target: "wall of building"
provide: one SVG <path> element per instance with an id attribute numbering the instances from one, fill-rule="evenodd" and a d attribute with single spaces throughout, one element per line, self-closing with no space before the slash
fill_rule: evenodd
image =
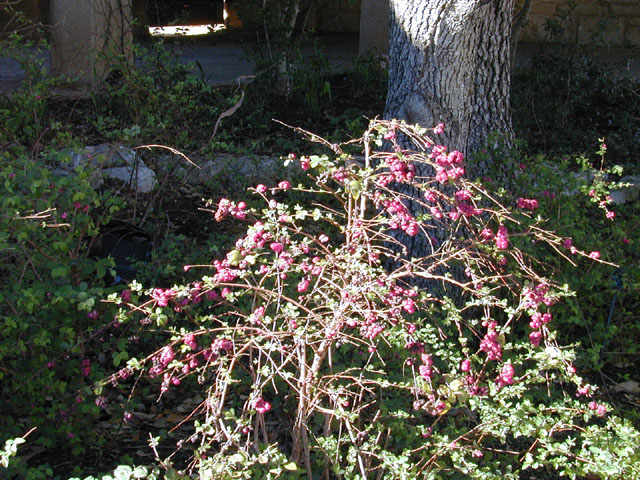
<path id="1" fill-rule="evenodd" d="M 550 33 L 544 27 L 550 22 L 561 27 L 568 40 L 584 44 L 597 42 L 610 47 L 640 47 L 640 0 L 576 0 L 572 2 L 565 0 L 533 0 L 528 21 L 524 27 L 519 38 L 520 42 L 537 43 L 546 39 Z"/>
<path id="2" fill-rule="evenodd" d="M 528 21 L 521 33 L 519 41 L 529 43 L 539 43 L 549 36 L 544 26 L 550 21 L 563 26 L 567 39 L 583 43 L 589 43 L 595 38 L 605 45 L 613 47 L 640 47 L 640 0 L 532 0 L 532 6 Z M 354 33 L 363 28 L 374 29 L 367 34 L 380 44 L 384 43 L 388 33 L 388 5 L 386 0 L 321 0 L 310 20 L 310 25 L 317 31 L 323 33 Z M 49 13 L 49 0 L 20 0 L 14 8 L 22 11 L 31 18 L 47 24 Z M 149 0 L 133 0 L 134 16 L 144 21 Z M 5 25 L 8 19 L 0 13 L 0 25 Z"/>

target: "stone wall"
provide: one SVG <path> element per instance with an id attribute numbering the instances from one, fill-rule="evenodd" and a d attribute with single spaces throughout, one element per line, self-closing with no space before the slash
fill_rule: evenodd
<path id="1" fill-rule="evenodd" d="M 640 0 L 575 0 L 573 8 L 568 0 L 532 0 L 532 4 L 529 18 L 519 37 L 520 42 L 531 43 L 537 43 L 544 40 L 548 34 L 545 28 L 547 22 L 551 21 L 561 26 L 568 40 L 584 44 L 591 43 L 600 43 L 605 46 L 616 47 L 640 47 Z"/>

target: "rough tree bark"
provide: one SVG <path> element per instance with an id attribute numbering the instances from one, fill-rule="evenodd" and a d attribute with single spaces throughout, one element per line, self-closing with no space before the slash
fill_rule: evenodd
<path id="1" fill-rule="evenodd" d="M 490 132 L 495 131 L 510 136 L 512 131 L 509 104 L 510 76 L 510 43 L 514 4 L 514 0 L 390 0 L 391 14 L 389 87 L 384 118 L 398 118 L 427 127 L 443 122 L 447 125 L 445 135 L 440 137 L 445 145 L 469 154 L 483 146 Z"/>
<path id="2" fill-rule="evenodd" d="M 389 85 L 385 114 L 386 119 L 400 119 L 430 128 L 442 122 L 446 125 L 445 133 L 433 139 L 452 150 L 459 150 L 468 157 L 486 145 L 490 133 L 496 131 L 504 135 L 508 144 L 512 136 L 511 118 L 509 103 L 511 66 L 510 45 L 514 5 L 514 0 L 390 0 L 391 15 Z M 421 257 L 430 254 L 433 247 L 423 234 L 409 237 L 401 233 L 396 238 L 404 246 L 408 257 Z M 467 163 L 467 173 L 474 178 L 482 174 L 483 165 Z M 410 187 L 402 187 L 401 192 L 415 198 L 421 194 Z M 409 209 L 415 215 L 423 213 L 417 202 L 410 202 Z M 417 171 L 421 175 L 428 175 L 433 172 Z M 437 229 L 433 234 L 438 237 Z"/>

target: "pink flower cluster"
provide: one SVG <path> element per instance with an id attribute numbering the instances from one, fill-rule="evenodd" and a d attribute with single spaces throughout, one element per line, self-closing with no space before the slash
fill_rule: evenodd
<path id="1" fill-rule="evenodd" d="M 402 160 L 397 156 L 393 156 L 386 159 L 386 164 L 390 172 L 389 174 L 380 176 L 377 182 L 380 186 L 385 186 L 394 181 L 399 182 L 411 182 L 415 176 L 415 166 Z"/>
<path id="2" fill-rule="evenodd" d="M 419 229 L 418 225 L 413 216 L 410 214 L 408 209 L 400 199 L 397 198 L 392 200 L 385 199 L 382 203 L 388 213 L 392 216 L 389 221 L 389 225 L 391 229 L 400 229 L 410 236 L 414 236 L 418 233 Z"/>
<path id="3" fill-rule="evenodd" d="M 432 203 L 435 203 L 437 200 L 437 193 L 431 190 L 426 190 L 428 191 L 424 192 L 424 198 L 428 201 Z"/>
<path id="4" fill-rule="evenodd" d="M 252 403 L 253 408 L 259 413 L 263 414 L 268 412 L 271 408 L 271 404 L 269 402 L 265 400 L 261 397 L 255 399 Z"/>
<path id="5" fill-rule="evenodd" d="M 226 283 L 231 282 L 237 278 L 238 274 L 236 270 L 232 269 L 227 259 L 223 261 L 216 260 L 212 263 L 217 272 L 213 277 L 213 281 L 217 283 Z"/>
<path id="6" fill-rule="evenodd" d="M 422 365 L 420 365 L 418 369 L 421 376 L 427 381 L 431 379 L 433 375 L 433 361 L 431 355 L 426 354 L 422 354 L 421 357 Z"/>
<path id="7" fill-rule="evenodd" d="M 320 265 L 320 261 L 321 261 L 320 257 L 316 256 L 311 259 L 310 263 L 306 258 L 300 265 L 300 268 L 305 274 L 310 273 L 315 276 L 320 275 L 323 269 L 322 265 Z"/>
<path id="8" fill-rule="evenodd" d="M 90 375 L 91 371 L 91 363 L 90 359 L 83 359 L 81 363 L 81 372 L 82 376 L 86 377 Z"/>
<path id="9" fill-rule="evenodd" d="M 551 306 L 557 302 L 553 297 L 549 295 L 549 285 L 540 282 L 535 288 L 525 287 L 523 291 L 524 299 L 524 307 L 530 309 L 537 309 L 540 304 L 543 304 L 547 306 Z"/>
<path id="10" fill-rule="evenodd" d="M 271 239 L 271 234 L 265 230 L 265 228 L 262 222 L 257 222 L 249 228 L 246 237 L 237 240 L 235 246 L 242 256 L 245 256 L 249 254 L 255 249 L 260 249 L 264 247 L 267 241 Z"/>
<path id="11" fill-rule="evenodd" d="M 538 200 L 536 199 L 532 199 L 518 198 L 517 203 L 517 207 L 519 208 L 526 209 L 532 211 L 538 208 Z"/>
<path id="12" fill-rule="evenodd" d="M 198 345 L 194 334 L 188 334 L 183 337 L 183 341 L 184 345 L 188 347 L 189 349 L 193 351 L 197 351 L 198 349 Z"/>
<path id="13" fill-rule="evenodd" d="M 505 226 L 500 225 L 497 232 L 495 236 L 495 243 L 497 248 L 501 250 L 507 249 L 509 245 L 508 232 Z"/>
<path id="14" fill-rule="evenodd" d="M 167 306 L 171 298 L 175 297 L 176 293 L 170 289 L 165 289 L 157 288 L 152 290 L 151 297 L 156 301 L 158 306 L 163 307 Z"/>
<path id="15" fill-rule="evenodd" d="M 333 171 L 331 175 L 333 179 L 339 183 L 343 183 L 347 180 L 348 176 L 348 171 L 347 169 L 343 167 L 339 167 Z"/>
<path id="16" fill-rule="evenodd" d="M 513 384 L 514 380 L 515 369 L 514 369 L 513 365 L 509 364 L 505 364 L 502 368 L 499 375 L 496 379 L 496 383 L 500 389 L 505 386 Z"/>
<path id="17" fill-rule="evenodd" d="M 502 355 L 502 348 L 498 340 L 498 335 L 496 331 L 497 324 L 494 320 L 483 321 L 483 326 L 487 326 L 487 332 L 481 341 L 480 345 L 480 349 L 486 353 L 489 360 L 500 360 Z"/>
<path id="18" fill-rule="evenodd" d="M 308 290 L 310 283 L 310 278 L 308 277 L 303 277 L 305 278 L 301 279 L 297 286 L 297 291 L 300 293 L 306 292 Z"/>
<path id="19" fill-rule="evenodd" d="M 461 166 L 465 156 L 460 151 L 454 151 L 447 153 L 446 147 L 439 145 L 434 146 L 430 155 L 430 158 L 435 160 L 436 164 L 436 173 L 435 177 L 437 181 L 443 184 L 452 181 L 456 181 L 465 174 L 465 169 Z"/>
<path id="20" fill-rule="evenodd" d="M 382 323 L 378 322 L 377 315 L 373 312 L 368 312 L 365 316 L 364 322 L 360 327 L 360 332 L 363 338 L 371 340 L 375 339 L 380 333 L 384 331 L 385 327 Z"/>
<path id="21" fill-rule="evenodd" d="M 597 402 L 593 401 L 588 404 L 588 408 L 593 411 L 598 416 L 605 416 L 607 412 L 607 410 L 606 406 L 602 404 L 598 404 Z"/>
<path id="22" fill-rule="evenodd" d="M 529 324 L 533 331 L 529 334 L 530 341 L 533 346 L 539 346 L 540 343 L 543 336 L 541 327 L 546 324 L 551 320 L 551 313 L 546 313 L 542 316 L 537 312 L 532 315 L 531 320 Z"/>
<path id="23" fill-rule="evenodd" d="M 211 345 L 211 351 L 214 355 L 218 355 L 221 350 L 230 351 L 233 349 L 233 343 L 230 339 L 216 338 Z"/>
<path id="24" fill-rule="evenodd" d="M 539 346 L 543 337 L 543 327 L 552 321 L 552 314 L 547 312 L 541 314 L 538 310 L 541 305 L 551 306 L 555 303 L 555 299 L 549 295 L 549 285 L 542 283 L 533 288 L 526 287 L 523 292 L 524 297 L 523 306 L 526 308 L 534 311 L 531 315 L 529 326 L 532 330 L 529 336 L 530 341 L 533 346 Z"/>
<path id="25" fill-rule="evenodd" d="M 246 202 L 239 202 L 237 205 L 226 198 L 222 198 L 218 204 L 218 208 L 214 215 L 215 220 L 219 222 L 221 221 L 229 214 L 239 219 L 246 219 Z"/>

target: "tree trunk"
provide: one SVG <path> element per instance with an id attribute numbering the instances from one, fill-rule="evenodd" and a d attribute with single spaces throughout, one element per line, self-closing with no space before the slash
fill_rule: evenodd
<path id="1" fill-rule="evenodd" d="M 508 137 L 512 135 L 509 101 L 510 79 L 510 42 L 514 0 L 390 0 L 391 12 L 389 88 L 384 118 L 396 118 L 429 127 L 445 122 L 445 133 L 437 139 L 451 150 L 456 149 L 468 155 L 485 145 L 490 132 L 497 131 Z"/>
<path id="2" fill-rule="evenodd" d="M 468 157 L 486 145 L 490 133 L 496 131 L 505 136 L 508 146 L 512 136 L 509 95 L 510 91 L 510 45 L 514 0 L 390 0 L 391 14 L 389 86 L 384 118 L 395 118 L 426 127 L 433 127 L 442 122 L 446 125 L 443 134 L 431 137 L 438 143 L 462 152 Z M 422 233 L 411 237 L 395 230 L 392 235 L 406 248 L 404 258 L 423 257 L 432 254 L 433 245 Z M 484 166 L 466 162 L 467 176 L 476 178 L 483 173 Z M 401 185 L 398 190 L 412 198 L 418 198 L 420 192 L 408 185 Z M 410 202 L 408 208 L 416 216 L 424 211 L 417 202 Z M 437 228 L 430 231 L 437 240 L 442 240 L 447 234 Z M 418 167 L 418 175 L 428 176 L 434 173 Z M 431 289 L 438 287 L 430 284 L 421 286 Z M 389 266 L 398 265 L 393 259 Z"/>

